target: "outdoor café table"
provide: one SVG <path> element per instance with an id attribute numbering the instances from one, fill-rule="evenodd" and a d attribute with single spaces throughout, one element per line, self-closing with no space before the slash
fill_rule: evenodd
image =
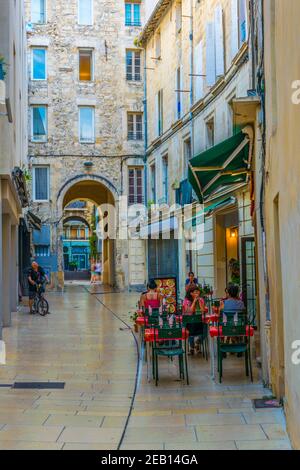
<path id="1" fill-rule="evenodd" d="M 149 361 L 150 357 L 152 360 L 151 353 L 151 343 L 153 343 L 155 339 L 155 335 L 157 340 L 158 336 L 158 327 L 155 328 L 146 328 L 145 331 L 144 336 L 144 340 L 146 344 L 147 365 L 147 380 L 150 381 L 152 377 L 149 377 Z M 187 329 L 183 327 L 182 330 L 182 337 L 178 338 L 172 338 L 173 342 L 175 340 L 181 340 L 185 341 L 188 337 L 188 331 Z"/>
<path id="2" fill-rule="evenodd" d="M 216 346 L 216 338 L 221 337 L 225 338 L 222 335 L 222 326 L 215 326 L 211 325 L 209 328 L 209 332 L 210 352 L 211 372 L 211 376 L 214 381 L 215 377 L 215 366 Z M 247 336 L 253 337 L 254 335 L 254 328 L 251 326 L 247 326 L 246 329 Z"/>

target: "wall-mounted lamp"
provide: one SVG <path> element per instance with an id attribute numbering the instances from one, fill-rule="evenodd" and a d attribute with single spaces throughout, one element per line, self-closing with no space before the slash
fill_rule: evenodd
<path id="1" fill-rule="evenodd" d="M 231 228 L 230 231 L 230 238 L 237 238 L 237 229 L 235 228 Z"/>

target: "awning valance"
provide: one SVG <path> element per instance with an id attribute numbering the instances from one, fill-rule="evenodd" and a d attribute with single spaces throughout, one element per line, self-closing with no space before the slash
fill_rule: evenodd
<path id="1" fill-rule="evenodd" d="M 252 148 L 251 143 L 251 138 L 248 132 L 244 130 L 237 134 L 196 156 L 190 160 L 189 167 L 189 180 L 200 201 L 204 201 L 210 196 L 224 187 L 233 186 L 242 183 L 247 182 L 250 169 Z"/>

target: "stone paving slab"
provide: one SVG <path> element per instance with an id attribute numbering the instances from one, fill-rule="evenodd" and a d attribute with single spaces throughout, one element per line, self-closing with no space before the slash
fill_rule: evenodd
<path id="1" fill-rule="evenodd" d="M 17 390 L 9 388 L 0 389 L 0 449 L 14 449 L 113 450 L 117 448 L 127 417 L 135 382 L 136 358 L 135 342 L 130 331 L 121 331 L 119 321 L 79 285 L 75 287 L 68 287 L 64 295 L 53 293 L 48 293 L 52 315 L 46 318 L 37 317 L 19 313 L 13 315 L 13 327 L 4 331 L 7 350 L 8 364 L 0 368 L 0 383 L 12 383 L 16 381 L 65 381 L 64 390 Z M 290 444 L 285 431 L 284 415 L 279 410 L 254 410 L 252 400 L 271 393 L 259 381 L 259 369 L 254 369 L 255 383 L 245 377 L 242 360 L 229 356 L 224 363 L 224 379 L 222 385 L 210 379 L 210 363 L 198 355 L 189 359 L 190 387 L 178 380 L 178 363 L 161 358 L 159 365 L 160 380 L 158 386 L 147 380 L 145 363 L 143 367 L 132 414 L 122 447 L 125 450 L 155 450 L 288 449 Z M 133 294 L 103 294 L 100 299 L 127 321 L 129 316 L 127 312 L 135 308 L 137 296 Z M 111 331 L 108 336 L 104 331 Z"/>

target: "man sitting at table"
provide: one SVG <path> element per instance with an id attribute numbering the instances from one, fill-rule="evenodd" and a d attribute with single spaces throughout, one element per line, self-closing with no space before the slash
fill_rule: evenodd
<path id="1" fill-rule="evenodd" d="M 198 313 L 203 313 L 205 309 L 205 304 L 204 300 L 201 296 L 201 292 L 199 287 L 195 285 L 188 290 L 185 297 L 183 304 L 183 315 L 192 315 Z M 193 355 L 195 351 L 195 336 L 203 334 L 203 323 L 197 324 L 187 324 L 186 327 L 189 332 L 189 354 Z"/>

